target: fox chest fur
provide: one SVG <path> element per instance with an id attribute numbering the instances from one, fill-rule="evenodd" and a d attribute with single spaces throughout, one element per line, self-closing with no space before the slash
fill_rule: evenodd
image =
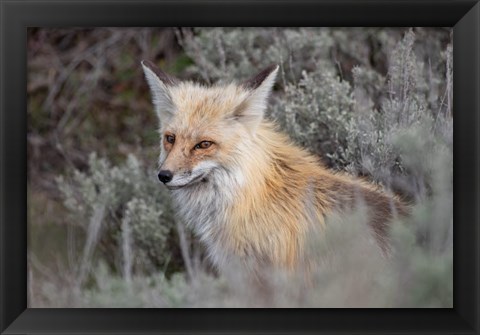
<path id="1" fill-rule="evenodd" d="M 254 272 L 256 267 L 276 265 L 291 269 L 299 259 L 306 230 L 313 225 L 321 225 L 323 221 L 321 206 L 313 205 L 322 203 L 315 199 L 313 177 L 310 186 L 306 178 L 303 182 L 298 179 L 281 183 L 277 163 L 272 163 L 263 167 L 270 171 L 265 172 L 257 165 L 238 167 L 232 169 L 220 168 L 205 181 L 194 186 L 190 189 L 180 189 L 172 191 L 177 211 L 186 223 L 192 228 L 207 247 L 207 251 L 212 262 L 220 269 L 233 262 L 242 264 Z"/>
<path id="2" fill-rule="evenodd" d="M 316 158 L 303 149 L 293 144 L 288 137 L 277 131 L 272 123 L 264 119 L 264 114 L 277 71 L 278 66 L 265 69 L 247 82 L 222 86 L 206 87 L 190 82 L 182 82 L 167 75 L 149 62 L 142 62 L 146 77 L 150 87 L 156 111 L 160 121 L 161 149 L 159 160 L 159 178 L 172 193 L 177 213 L 190 226 L 205 245 L 211 261 L 221 270 L 231 263 L 240 263 L 253 272 L 268 266 L 294 270 L 296 265 L 305 263 L 305 239 L 310 232 L 320 232 L 325 223 L 325 216 L 333 212 L 355 207 L 359 200 L 368 206 L 372 230 L 381 245 L 385 246 L 386 225 L 396 214 L 404 212 L 404 207 L 399 200 L 364 182 L 325 169 Z"/>

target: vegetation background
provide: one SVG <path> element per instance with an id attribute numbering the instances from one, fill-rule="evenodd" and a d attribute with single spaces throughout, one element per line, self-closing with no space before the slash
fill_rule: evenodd
<path id="1" fill-rule="evenodd" d="M 453 307 L 453 244 L 452 142 L 453 128 L 452 99 L 452 32 L 450 28 L 112 28 L 74 29 L 29 28 L 28 33 L 28 261 L 28 298 L 30 307 L 365 307 Z M 347 219 L 331 218 L 324 236 L 311 240 L 311 251 L 322 263 L 311 287 L 306 288 L 294 279 L 275 274 L 271 278 L 271 291 L 253 294 L 236 269 L 222 278 L 211 268 L 195 238 L 172 213 L 168 192 L 156 179 L 156 166 L 159 147 L 158 124 L 140 64 L 141 59 L 150 59 L 176 77 L 209 83 L 246 79 L 273 62 L 282 65 L 274 90 L 269 115 L 295 141 L 320 156 L 328 167 L 371 180 L 412 203 L 412 216 L 402 222 L 395 222 L 391 228 L 392 255 L 382 258 L 368 236 L 361 210 Z"/>

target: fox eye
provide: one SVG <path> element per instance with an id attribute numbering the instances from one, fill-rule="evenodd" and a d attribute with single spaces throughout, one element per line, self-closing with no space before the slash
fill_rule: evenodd
<path id="1" fill-rule="evenodd" d="M 195 145 L 194 149 L 206 149 L 210 147 L 213 143 L 214 142 L 208 141 L 203 141 Z"/>
<path id="2" fill-rule="evenodd" d="M 175 136 L 170 134 L 169 134 L 165 136 L 166 141 L 171 144 L 173 144 L 175 141 Z"/>

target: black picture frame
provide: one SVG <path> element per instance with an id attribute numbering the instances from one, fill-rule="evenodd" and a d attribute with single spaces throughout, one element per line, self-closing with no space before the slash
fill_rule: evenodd
<path id="1" fill-rule="evenodd" d="M 480 329 L 479 308 L 479 213 L 478 206 L 479 184 L 480 46 L 480 3 L 472 0 L 316 0 L 256 0 L 230 1 L 202 0 L 152 1 L 118 0 L 112 1 L 0 0 L 1 41 L 0 80 L 0 149 L 1 159 L 0 182 L 0 334 L 50 334 L 67 333 L 90 334 L 131 333 L 296 333 L 435 333 L 478 334 Z M 27 224 L 26 87 L 26 28 L 34 26 L 55 27 L 148 26 L 453 26 L 454 43 L 454 306 L 450 309 L 167 309 L 27 309 Z"/>

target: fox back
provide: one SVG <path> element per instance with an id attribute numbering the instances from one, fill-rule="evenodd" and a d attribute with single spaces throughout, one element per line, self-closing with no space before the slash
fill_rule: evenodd
<path id="1" fill-rule="evenodd" d="M 406 214 L 406 208 L 400 200 L 385 193 L 372 185 L 346 175 L 333 172 L 323 167 L 319 159 L 294 144 L 269 121 L 263 118 L 279 66 L 271 66 L 243 83 L 207 87 L 191 82 L 183 82 L 166 74 L 149 61 L 143 61 L 142 65 L 151 90 L 154 106 L 160 122 L 161 148 L 159 160 L 159 178 L 172 193 L 176 210 L 185 223 L 190 226 L 205 245 L 210 258 L 220 271 L 229 264 L 241 264 L 248 272 L 257 273 L 261 268 L 270 267 L 293 270 L 300 264 L 307 263 L 305 248 L 307 234 L 312 231 L 321 231 L 328 214 L 353 208 L 361 201 L 367 206 L 371 231 L 384 251 L 387 247 L 387 223 L 398 214 Z"/>

